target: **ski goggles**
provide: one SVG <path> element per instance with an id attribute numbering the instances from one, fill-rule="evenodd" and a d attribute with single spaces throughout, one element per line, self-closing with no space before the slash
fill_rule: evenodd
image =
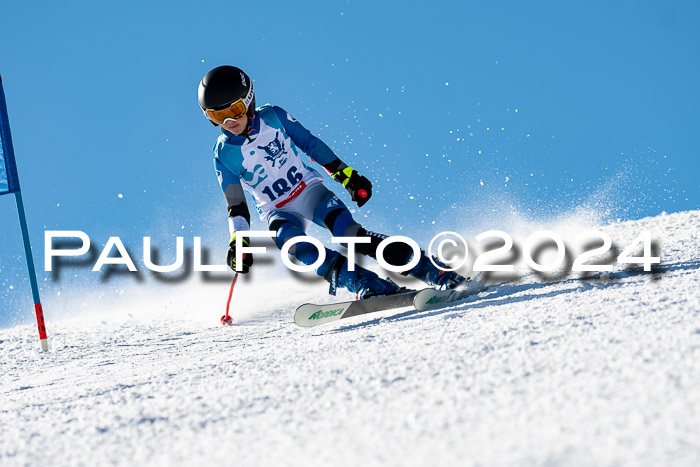
<path id="1" fill-rule="evenodd" d="M 252 101 L 254 96 L 253 86 L 252 82 L 249 91 L 245 98 L 239 99 L 226 108 L 221 110 L 205 109 L 203 111 L 206 117 L 213 122 L 220 125 L 230 119 L 236 121 L 242 118 L 245 116 Z"/>

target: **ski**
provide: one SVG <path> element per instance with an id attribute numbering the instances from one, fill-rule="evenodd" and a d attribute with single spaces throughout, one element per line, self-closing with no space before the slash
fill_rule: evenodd
<path id="1" fill-rule="evenodd" d="M 302 327 L 311 327 L 351 317 L 379 311 L 412 306 L 414 302 L 414 298 L 420 292 L 415 290 L 410 290 L 404 292 L 386 296 L 361 300 L 354 300 L 343 302 L 339 302 L 322 305 L 310 304 L 304 304 L 298 307 L 295 312 L 294 319 L 295 323 Z"/>
<path id="2" fill-rule="evenodd" d="M 412 306 L 419 311 L 424 311 L 444 307 L 464 299 L 486 289 L 485 284 L 478 280 L 472 280 L 465 288 L 453 290 L 439 290 L 432 288 L 423 289 L 419 291 L 411 290 L 392 295 L 362 300 L 353 300 L 342 302 L 338 302 L 321 305 L 315 304 L 304 304 L 295 309 L 294 322 L 301 327 L 311 327 L 355 316 L 392 309 Z"/>
<path id="3" fill-rule="evenodd" d="M 417 311 L 425 311 L 445 307 L 459 301 L 467 298 L 486 289 L 485 284 L 478 280 L 470 280 L 466 287 L 459 289 L 449 289 L 441 290 L 429 288 L 422 290 L 416 294 L 413 301 L 413 305 Z"/>

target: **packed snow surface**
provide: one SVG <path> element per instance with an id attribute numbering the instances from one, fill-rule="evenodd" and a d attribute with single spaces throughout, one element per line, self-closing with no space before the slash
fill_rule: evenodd
<path id="1" fill-rule="evenodd" d="M 318 290 L 289 280 L 270 289 L 240 287 L 234 294 L 235 327 L 220 326 L 221 302 L 202 297 L 197 314 L 178 312 L 178 302 L 161 311 L 157 297 L 135 309 L 88 319 L 54 319 L 47 313 L 51 352 L 40 354 L 35 329 L 28 325 L 0 330 L 0 465 L 417 465 L 700 465 L 700 211 L 692 211 L 602 226 L 623 247 L 647 229 L 658 242 L 662 265 L 652 272 L 616 267 L 613 273 L 543 279 L 530 272 L 516 282 L 495 286 L 455 306 L 425 313 L 404 309 L 307 329 L 296 327 L 292 320 L 294 306 L 319 297 Z M 249 302 L 253 290 L 268 312 L 246 316 L 236 313 Z"/>

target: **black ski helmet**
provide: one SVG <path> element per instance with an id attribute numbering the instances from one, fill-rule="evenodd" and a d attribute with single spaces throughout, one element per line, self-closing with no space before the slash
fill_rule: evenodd
<path id="1" fill-rule="evenodd" d="M 207 73 L 201 81 L 199 85 L 198 93 L 199 105 L 203 109 L 223 110 L 239 99 L 245 99 L 253 85 L 251 80 L 245 72 L 234 66 L 225 65 L 214 68 Z M 248 116 L 251 117 L 255 109 L 255 97 L 253 92 L 253 97 L 247 112 Z"/>

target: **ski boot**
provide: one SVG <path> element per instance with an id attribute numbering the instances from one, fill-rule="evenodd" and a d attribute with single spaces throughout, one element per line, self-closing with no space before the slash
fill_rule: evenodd
<path id="1" fill-rule="evenodd" d="M 407 274 L 420 280 L 431 286 L 440 289 L 453 289 L 460 288 L 466 285 L 470 279 L 462 276 L 453 271 L 446 271 L 436 267 L 426 255 L 422 254 L 418 264 L 413 268 Z M 449 268 L 437 260 L 437 259 L 433 258 L 436 264 L 443 268 Z"/>
<path id="2" fill-rule="evenodd" d="M 358 299 L 364 299 L 395 294 L 404 290 L 404 288 L 399 286 L 389 278 L 383 279 L 379 278 L 376 274 L 369 272 L 371 271 L 364 270 L 364 274 L 361 275 L 358 281 L 360 284 L 357 294 Z"/>
<path id="3" fill-rule="evenodd" d="M 355 293 L 359 300 L 380 296 L 393 294 L 398 292 L 402 289 L 395 283 L 389 279 L 381 279 L 373 272 L 365 269 L 355 264 L 355 271 L 349 271 L 347 260 L 344 256 L 338 254 L 332 261 L 328 272 L 323 276 L 330 284 L 329 294 L 334 295 L 337 287 L 345 287 L 351 292 Z"/>

